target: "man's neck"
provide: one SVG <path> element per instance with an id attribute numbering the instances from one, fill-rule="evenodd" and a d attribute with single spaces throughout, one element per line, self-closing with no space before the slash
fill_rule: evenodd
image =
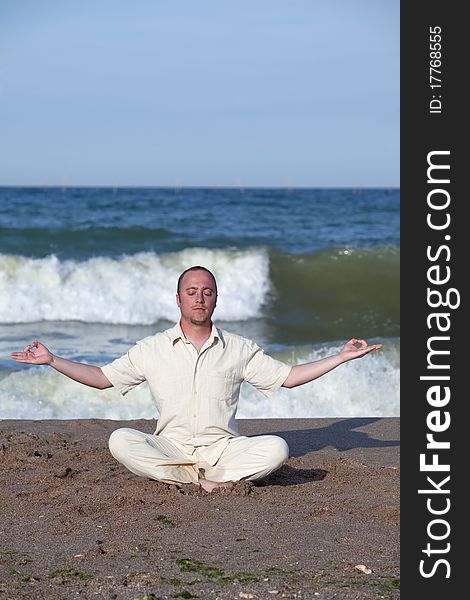
<path id="1" fill-rule="evenodd" d="M 198 325 L 194 324 L 181 319 L 180 322 L 180 326 L 187 340 L 191 342 L 196 348 L 199 351 L 203 345 L 209 338 L 211 334 L 212 330 L 212 324 L 211 320 L 208 324 L 204 324 Z"/>

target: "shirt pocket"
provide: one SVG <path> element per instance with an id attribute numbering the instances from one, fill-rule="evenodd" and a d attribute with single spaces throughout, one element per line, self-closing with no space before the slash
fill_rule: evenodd
<path id="1" fill-rule="evenodd" d="M 237 386 L 237 381 L 236 374 L 232 372 L 221 372 L 213 371 L 206 376 L 206 395 L 210 400 L 215 401 L 223 402 L 227 404 L 234 404 L 238 399 L 238 395 L 239 383 Z"/>

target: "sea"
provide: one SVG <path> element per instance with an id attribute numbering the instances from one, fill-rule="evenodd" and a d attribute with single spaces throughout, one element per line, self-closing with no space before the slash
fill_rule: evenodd
<path id="1" fill-rule="evenodd" d="M 179 315 L 175 300 L 177 276 L 188 267 L 201 264 L 213 271 L 218 281 L 219 295 L 214 321 L 219 327 L 255 340 L 267 353 L 291 365 L 312 361 L 337 352 L 352 337 L 383 344 L 383 348 L 361 359 L 348 362 L 315 381 L 291 390 L 282 388 L 268 399 L 245 382 L 242 386 L 237 418 L 387 417 L 399 415 L 400 308 L 399 303 L 399 220 L 400 189 L 289 189 L 247 188 L 1 187 L 0 192 L 0 419 L 158 419 L 158 412 L 145 382 L 123 397 L 115 389 L 95 390 L 70 380 L 49 367 L 18 364 L 8 356 L 37 339 L 58 356 L 100 366 L 125 353 L 138 340 L 174 325 Z"/>

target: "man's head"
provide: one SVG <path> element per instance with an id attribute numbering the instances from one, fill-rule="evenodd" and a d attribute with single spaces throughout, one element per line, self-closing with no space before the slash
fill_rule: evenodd
<path id="1" fill-rule="evenodd" d="M 201 266 L 193 266 L 183 272 L 178 279 L 176 299 L 177 304 L 181 312 L 182 319 L 195 325 L 206 325 L 210 324 L 212 315 L 216 306 L 217 296 L 217 285 L 214 274 L 206 268 Z"/>

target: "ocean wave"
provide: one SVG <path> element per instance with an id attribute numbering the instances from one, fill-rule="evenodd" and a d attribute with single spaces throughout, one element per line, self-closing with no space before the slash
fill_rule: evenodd
<path id="1" fill-rule="evenodd" d="M 318 380 L 291 390 L 282 388 L 268 399 L 248 384 L 243 383 L 237 418 L 289 418 L 399 416 L 399 343 L 395 340 L 384 340 L 384 348 L 364 358 L 346 363 Z M 1 400 L 0 419 L 63 419 L 96 418 L 122 420 L 144 418 L 158 418 L 158 413 L 146 383 L 142 384 L 123 397 L 114 389 L 100 391 L 81 385 L 46 367 L 31 367 L 9 373 L 0 380 L 0 394 Z M 330 344 L 311 350 L 301 348 L 271 354 L 289 365 L 319 359 L 338 351 L 338 345 Z"/>
<path id="2" fill-rule="evenodd" d="M 273 293 L 271 304 L 278 323 L 278 329 L 288 332 L 298 341 L 338 339 L 345 337 L 398 337 L 400 333 L 400 253 L 399 248 L 389 247 L 373 249 L 351 248 L 340 248 L 303 255 L 292 255 L 275 252 L 271 258 L 270 274 Z"/>
<path id="3" fill-rule="evenodd" d="M 75 321 L 110 324 L 149 325 L 162 321 L 176 321 L 179 315 L 175 301 L 175 287 L 178 276 L 184 269 L 195 264 L 202 264 L 214 272 L 218 281 L 219 295 L 215 321 L 245 321 L 262 317 L 273 325 L 283 340 L 296 343 L 356 336 L 387 337 L 399 336 L 399 248 L 364 249 L 344 248 L 303 255 L 292 255 L 259 247 L 245 249 L 225 249 L 189 248 L 178 252 L 158 254 L 145 252 L 113 258 L 101 256 L 82 261 L 58 259 L 54 254 L 41 259 L 0 253 L 0 323 L 26 323 L 44 321 Z"/>
<path id="4" fill-rule="evenodd" d="M 11 323 L 46 321 L 77 321 L 119 324 L 151 324 L 161 320 L 176 321 L 179 313 L 175 302 L 176 284 L 179 274 L 186 268 L 196 264 L 203 264 L 213 271 L 223 292 L 219 297 L 217 316 L 219 320 L 231 321 L 244 320 L 259 316 L 261 307 L 265 302 L 270 288 L 268 252 L 263 249 L 241 250 L 226 250 L 194 248 L 178 252 L 158 255 L 152 252 L 143 252 L 118 258 L 98 257 L 81 262 L 70 260 L 60 261 L 54 254 L 44 258 L 31 258 L 13 255 L 0 254 L 0 323 Z"/>

